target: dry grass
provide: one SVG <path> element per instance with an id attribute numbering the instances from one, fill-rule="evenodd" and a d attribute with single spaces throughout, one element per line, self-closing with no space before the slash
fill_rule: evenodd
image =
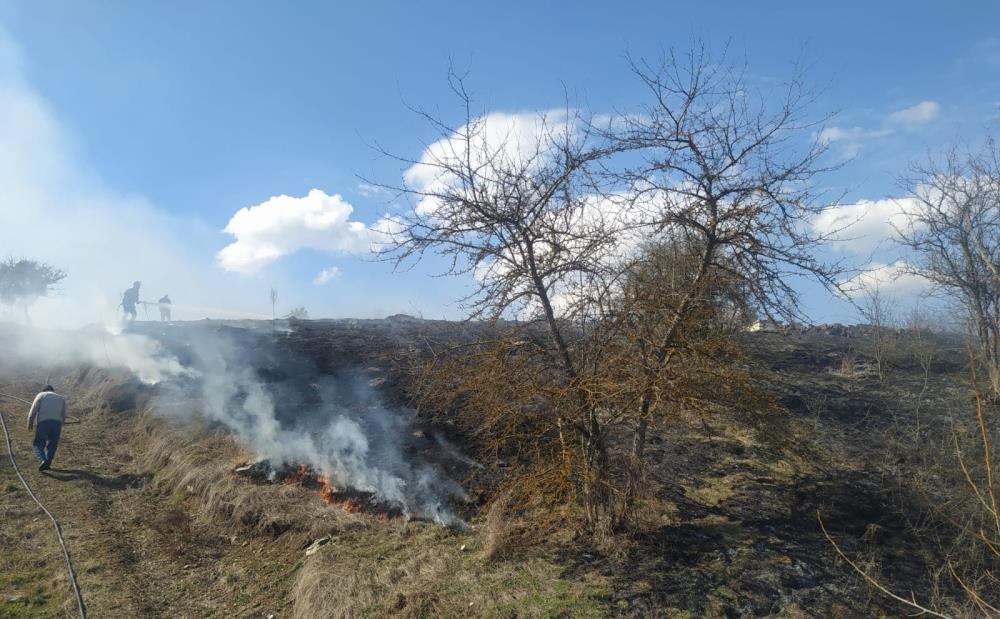
<path id="1" fill-rule="evenodd" d="M 440 527 L 412 523 L 347 534 L 336 538 L 320 552 L 308 559 L 300 571 L 294 590 L 294 616 L 298 619 L 372 617 L 543 617 L 570 616 L 578 618 L 605 616 L 608 582 L 602 577 L 563 579 L 561 566 L 541 557 L 524 558 L 516 562 L 486 561 L 474 537 L 452 533 Z"/>
<path id="2" fill-rule="evenodd" d="M 142 469 L 153 472 L 152 490 L 170 495 L 178 503 L 187 502 L 192 515 L 203 523 L 223 521 L 230 530 L 277 536 L 290 530 L 308 537 L 320 537 L 334 530 L 362 525 L 364 520 L 329 507 L 313 492 L 297 486 L 275 485 L 258 485 L 230 474 L 234 465 L 252 458 L 227 432 L 197 424 L 177 425 L 146 415 L 136 421 L 136 457 Z"/>
<path id="3" fill-rule="evenodd" d="M 820 527 L 839 557 L 877 593 L 911 609 L 917 615 L 956 619 L 976 617 L 1000 617 L 997 572 L 1000 560 L 1000 486 L 996 473 L 1000 468 L 1000 460 L 995 450 L 996 437 L 1000 435 L 996 408 L 987 402 L 987 389 L 978 383 L 977 359 L 970 346 L 968 351 L 971 380 L 972 416 L 967 412 L 969 396 L 963 393 L 957 400 L 938 400 L 928 426 L 922 430 L 910 426 L 914 421 L 908 419 L 896 420 L 886 433 L 887 452 L 883 470 L 898 476 L 901 487 L 912 490 L 923 502 L 923 507 L 905 506 L 912 533 L 931 558 L 928 579 L 934 585 L 912 593 L 880 571 L 875 547 L 849 555 L 823 525 L 822 514 L 818 514 Z M 920 406 L 927 391 L 928 362 L 921 365 L 925 375 L 916 397 Z M 878 530 L 870 528 L 860 540 L 871 545 Z"/>
<path id="4" fill-rule="evenodd" d="M 519 556 L 517 561 L 496 561 L 507 554 L 520 537 L 509 519 L 509 497 L 497 500 L 484 520 L 481 533 L 462 533 L 426 523 L 384 522 L 373 516 L 351 515 L 325 504 L 314 492 L 295 486 L 254 484 L 230 474 L 231 467 L 249 456 L 226 433 L 192 425 L 178 426 L 147 415 L 137 421 L 135 442 L 138 465 L 155 473 L 149 489 L 168 498 L 198 522 L 220 524 L 235 533 L 278 537 L 289 552 L 300 553 L 306 542 L 330 534 L 334 540 L 304 560 L 292 592 L 295 618 L 323 618 L 372 616 L 426 617 L 493 616 L 546 617 L 564 615 L 582 618 L 604 616 L 603 603 L 608 584 L 601 579 L 563 578 L 561 567 L 545 558 Z M 153 526 L 174 533 L 190 525 L 167 512 Z"/>
<path id="5" fill-rule="evenodd" d="M 483 546 L 482 552 L 485 559 L 493 560 L 502 558 L 509 553 L 512 532 L 508 513 L 512 497 L 509 492 L 503 492 L 496 497 L 486 513 L 480 527 L 480 534 Z"/>

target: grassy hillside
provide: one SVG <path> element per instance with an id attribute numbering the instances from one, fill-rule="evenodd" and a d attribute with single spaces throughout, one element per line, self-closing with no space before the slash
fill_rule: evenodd
<path id="1" fill-rule="evenodd" d="M 918 474 L 912 448 L 945 431 L 967 403 L 962 349 L 957 343 L 939 339 L 935 360 L 926 376 L 902 342 L 884 384 L 870 371 L 864 332 L 832 333 L 817 330 L 796 334 L 753 334 L 749 343 L 783 412 L 753 423 L 727 411 L 668 420 L 651 431 L 652 468 L 644 482 L 651 489 L 634 530 L 582 536 L 555 515 L 529 511 L 490 496 L 482 470 L 468 477 L 469 502 L 455 506 L 469 524 L 452 528 L 371 513 L 350 514 L 305 484 L 255 483 L 231 474 L 234 467 L 254 457 L 221 429 L 201 422 L 176 420 L 155 409 L 157 389 L 141 386 L 121 371 L 70 364 L 41 368 L 5 358 L 0 364 L 0 390 L 30 397 L 44 374 L 68 397 L 82 423 L 68 427 L 56 464 L 47 476 L 33 470 L 21 404 L 0 403 L 14 434 L 15 453 L 38 492 L 62 524 L 93 617 L 610 617 L 818 617 L 905 616 L 905 610 L 874 591 L 842 563 L 818 527 L 817 512 L 845 552 L 904 590 L 925 592 L 948 587 L 931 576 L 940 557 L 913 534 L 915 522 L 928 512 L 911 480 Z M 245 336 L 279 349 L 265 364 L 290 353 L 310 359 L 323 373 L 356 366 L 370 373 L 390 400 L 407 402 L 408 361 L 419 353 L 421 339 L 453 333 L 453 324 L 398 321 L 309 322 L 274 341 L 247 328 Z M 54 538 L 0 453 L 0 617 L 67 617 L 74 608 Z M 174 352 L 199 329 L 242 329 L 240 325 L 199 324 L 154 333 Z M 418 415 L 415 432 L 448 431 L 424 425 Z"/>

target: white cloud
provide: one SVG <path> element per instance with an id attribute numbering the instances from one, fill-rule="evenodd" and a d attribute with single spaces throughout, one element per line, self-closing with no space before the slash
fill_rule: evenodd
<path id="1" fill-rule="evenodd" d="M 282 257 L 306 248 L 329 252 L 360 253 L 369 252 L 377 235 L 363 223 L 349 220 L 354 208 L 337 193 L 331 196 L 318 189 L 313 189 L 305 197 L 275 196 L 260 204 L 242 208 L 233 215 L 223 232 L 236 236 L 235 241 L 217 253 L 217 262 L 224 270 L 251 274 Z"/>
<path id="2" fill-rule="evenodd" d="M 873 201 L 864 200 L 851 204 L 839 205 L 825 211 L 812 222 L 813 231 L 818 234 L 826 235 L 836 242 L 833 247 L 842 251 L 851 251 L 861 253 L 868 253 L 889 242 L 894 238 L 896 228 L 904 228 L 908 225 L 909 219 L 905 212 L 915 212 L 918 206 L 916 199 L 908 197 Z"/>
<path id="3" fill-rule="evenodd" d="M 825 145 L 839 143 L 841 156 L 847 159 L 855 157 L 860 151 L 866 142 L 887 137 L 894 132 L 890 129 L 865 129 L 858 126 L 844 128 L 846 127 L 831 126 L 823 129 L 816 137 L 817 141 Z"/>
<path id="4" fill-rule="evenodd" d="M 884 118 L 880 127 L 870 129 L 859 126 L 846 127 L 834 126 L 823 128 L 815 137 L 820 143 L 828 145 L 839 142 L 842 156 L 849 158 L 856 156 L 867 142 L 883 139 L 896 134 L 900 129 L 909 128 L 928 123 L 938 116 L 941 106 L 936 102 L 927 100 L 891 113 Z"/>
<path id="5" fill-rule="evenodd" d="M 859 142 L 868 139 L 888 136 L 892 132 L 885 130 L 867 130 L 857 126 L 846 128 L 833 126 L 825 128 L 818 134 L 817 138 L 821 143 L 828 144 L 834 142 Z"/>
<path id="6" fill-rule="evenodd" d="M 936 118 L 940 111 L 940 105 L 936 102 L 927 100 L 889 114 L 888 121 L 895 124 L 908 125 L 915 125 L 924 124 Z"/>
<path id="7" fill-rule="evenodd" d="M 438 193 L 456 182 L 456 178 L 444 169 L 462 162 L 467 146 L 471 153 L 473 167 L 476 168 L 498 157 L 507 164 L 530 167 L 546 161 L 546 152 L 550 145 L 546 139 L 565 136 L 567 131 L 576 131 L 577 118 L 567 114 L 567 110 L 551 110 L 543 112 L 510 113 L 494 112 L 475 119 L 455 132 L 456 136 L 443 138 L 433 143 L 425 149 L 417 163 L 405 170 L 403 178 L 408 188 L 420 193 L 431 194 Z M 423 214 L 433 213 L 438 202 L 431 196 L 426 196 L 416 204 L 416 212 Z"/>
<path id="8" fill-rule="evenodd" d="M 904 259 L 891 263 L 874 263 L 868 269 L 851 279 L 840 282 L 848 295 L 857 300 L 861 299 L 866 292 L 871 292 L 877 288 L 879 293 L 895 300 L 911 300 L 924 294 L 930 289 L 930 282 L 924 278 L 909 272 L 909 265 Z"/>
<path id="9" fill-rule="evenodd" d="M 335 266 L 332 266 L 325 268 L 319 272 L 313 281 L 314 284 L 319 286 L 324 285 L 333 280 L 339 278 L 341 271 L 339 267 Z"/>
<path id="10" fill-rule="evenodd" d="M 362 182 L 357 185 L 355 189 L 358 194 L 365 198 L 384 197 L 388 197 L 393 195 L 393 192 L 386 188 L 368 183 Z"/>

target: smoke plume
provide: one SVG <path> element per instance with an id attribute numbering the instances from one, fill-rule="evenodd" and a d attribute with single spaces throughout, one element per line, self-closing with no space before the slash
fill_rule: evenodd
<path id="1" fill-rule="evenodd" d="M 435 437 L 426 440 L 412 425 L 413 411 L 388 404 L 364 369 L 348 365 L 332 374 L 320 372 L 310 358 L 267 331 L 206 325 L 161 330 L 155 337 L 141 333 L 112 334 L 96 329 L 73 331 L 18 330 L 6 335 L 19 359 L 44 366 L 82 364 L 128 369 L 141 381 L 157 387 L 152 409 L 159 414 L 181 419 L 199 416 L 227 429 L 261 458 L 275 464 L 306 464 L 338 487 L 371 493 L 375 500 L 401 510 L 404 515 L 428 518 L 447 525 L 461 522 L 448 508 L 450 501 L 463 498 L 463 489 L 443 472 L 442 464 L 464 464 L 461 454 Z M 425 454 L 436 453 L 433 463 Z"/>

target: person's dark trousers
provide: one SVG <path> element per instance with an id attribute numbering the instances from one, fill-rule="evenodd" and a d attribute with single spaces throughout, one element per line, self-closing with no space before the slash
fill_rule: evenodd
<path id="1" fill-rule="evenodd" d="M 62 422 L 55 420 L 45 420 L 37 423 L 33 445 L 33 452 L 40 462 L 51 464 L 58 446 L 61 430 Z"/>

